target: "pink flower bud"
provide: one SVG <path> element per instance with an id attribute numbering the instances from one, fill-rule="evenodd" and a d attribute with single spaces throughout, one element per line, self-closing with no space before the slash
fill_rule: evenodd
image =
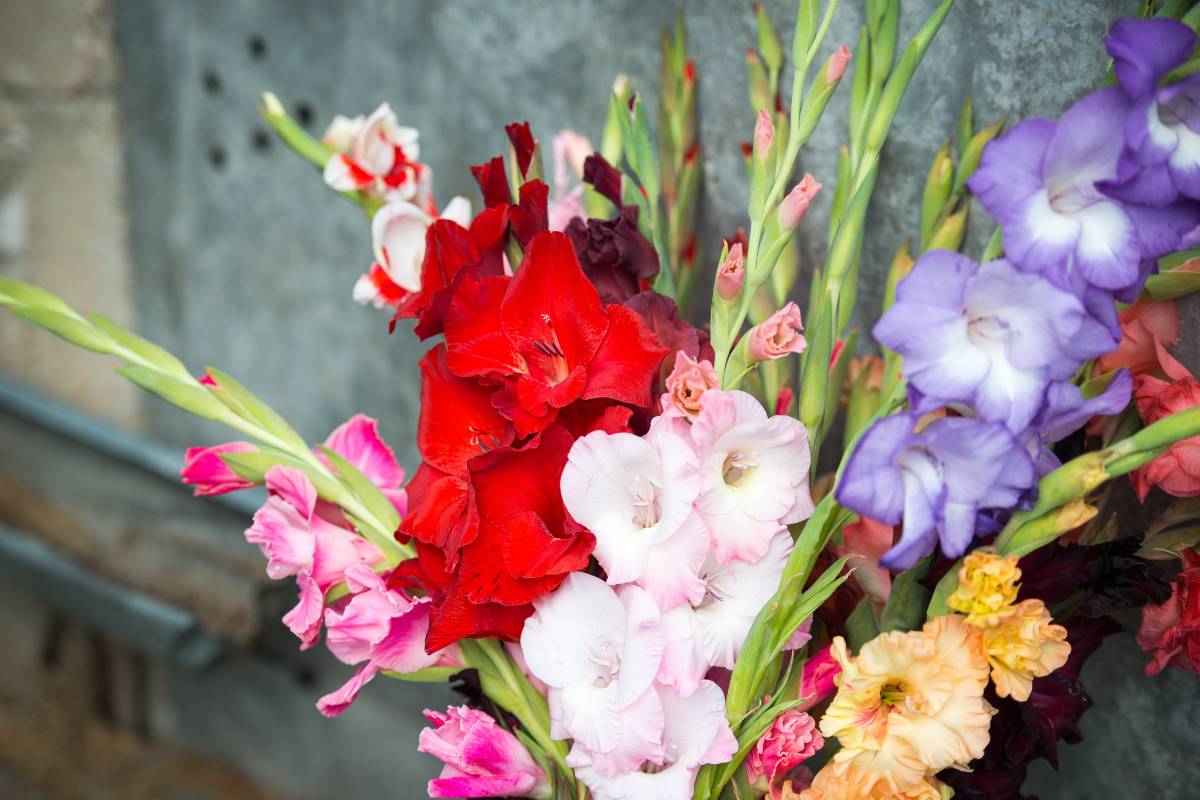
<path id="1" fill-rule="evenodd" d="M 445 714 L 430 710 L 424 712 L 432 726 L 422 731 L 419 738 L 418 750 L 440 759 L 445 765 L 440 777 L 430 781 L 427 788 L 430 798 L 475 798 L 502 796 L 537 798 L 550 798 L 553 792 L 547 776 L 519 740 L 484 712 L 464 706 L 448 708 Z"/>
<path id="2" fill-rule="evenodd" d="M 736 242 L 731 247 L 724 262 L 719 267 L 716 280 L 717 292 L 722 299 L 729 301 L 735 298 L 741 290 L 745 280 L 744 269 L 744 258 L 741 242 Z"/>
<path id="3" fill-rule="evenodd" d="M 765 321 L 753 327 L 748 334 L 748 352 L 751 362 L 758 362 L 778 359 L 790 354 L 803 352 L 807 343 L 804 336 L 800 332 L 803 328 L 800 310 L 794 302 L 790 302 Z"/>
<path id="4" fill-rule="evenodd" d="M 664 415 L 669 416 L 693 418 L 701 411 L 701 396 L 708 390 L 719 389 L 720 382 L 712 364 L 706 360 L 697 360 L 689 356 L 681 350 L 676 352 L 674 369 L 666 380 L 666 392 L 662 397 L 662 406 Z"/>
<path id="5" fill-rule="evenodd" d="M 765 161 L 771 147 L 774 134 L 774 128 L 770 113 L 766 110 L 759 110 L 754 131 L 754 156 L 761 161 Z"/>
<path id="6" fill-rule="evenodd" d="M 813 178 L 811 174 L 806 173 L 802 179 L 784 199 L 780 206 L 778 219 L 780 227 L 783 231 L 790 231 L 796 228 L 805 215 L 812 201 L 823 186 Z"/>
<path id="7" fill-rule="evenodd" d="M 808 713 L 794 710 L 789 710 L 777 717 L 770 728 L 759 740 L 749 754 L 746 762 L 749 780 L 754 783 L 764 780 L 767 786 L 773 785 L 799 764 L 814 755 L 824 744 L 824 740 L 813 719 Z"/>
<path id="8" fill-rule="evenodd" d="M 845 44 L 841 44 L 837 49 L 831 58 L 825 76 L 825 81 L 827 86 L 832 86 L 838 83 L 842 77 L 852 57 L 851 52 Z"/>
<path id="9" fill-rule="evenodd" d="M 194 495 L 199 496 L 218 495 L 253 487 L 255 484 L 238 476 L 220 457 L 221 453 L 256 452 L 257 448 L 248 442 L 235 441 L 224 444 L 208 447 L 189 448 L 185 455 L 185 464 L 179 473 L 184 484 L 194 486 Z"/>
<path id="10" fill-rule="evenodd" d="M 840 674 L 841 667 L 832 654 L 831 649 L 828 645 L 816 655 L 805 662 L 798 694 L 802 704 L 796 708 L 801 711 L 811 709 L 833 693 L 836 688 L 835 678 Z"/>

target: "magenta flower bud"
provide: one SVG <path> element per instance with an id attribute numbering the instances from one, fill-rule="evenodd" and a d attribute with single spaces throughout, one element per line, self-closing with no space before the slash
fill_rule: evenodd
<path id="1" fill-rule="evenodd" d="M 771 147 L 774 135 L 774 128 L 770 113 L 764 109 L 758 111 L 754 132 L 754 156 L 760 161 L 765 161 Z"/>
<path id="2" fill-rule="evenodd" d="M 747 347 L 750 362 L 757 362 L 774 360 L 790 354 L 803 352 L 807 344 L 805 338 L 800 332 L 803 328 L 800 310 L 794 302 L 790 302 L 765 321 L 749 330 Z"/>
<path id="3" fill-rule="evenodd" d="M 825 82 L 827 86 L 833 86 L 839 82 L 843 75 L 852 57 L 852 54 L 845 44 L 841 44 L 832 56 L 827 69 L 825 77 Z"/>
<path id="4" fill-rule="evenodd" d="M 778 219 L 781 230 L 787 232 L 796 228 L 805 215 L 812 201 L 823 186 L 813 178 L 811 174 L 806 173 L 803 178 L 784 199 L 780 206 Z"/>
<path id="5" fill-rule="evenodd" d="M 746 761 L 748 776 L 752 784 L 764 779 L 767 786 L 772 786 L 798 765 L 812 756 L 824 746 L 824 740 L 813 719 L 808 713 L 792 709 L 776 717 L 771 727 L 759 740 L 750 752 Z"/>
<path id="6" fill-rule="evenodd" d="M 798 694 L 801 704 L 796 710 L 804 711 L 812 708 L 834 693 L 836 686 L 836 679 L 842 668 L 831 653 L 831 647 L 827 646 L 805 662 Z"/>
<path id="7" fill-rule="evenodd" d="M 535 798 L 550 798 L 553 793 L 547 776 L 519 740 L 484 712 L 464 706 L 448 708 L 445 714 L 430 710 L 424 712 L 432 726 L 422 731 L 419 738 L 418 750 L 440 759 L 445 765 L 440 777 L 430 781 L 427 788 L 430 798 L 480 798 L 505 796 Z"/>
<path id="8" fill-rule="evenodd" d="M 251 481 L 245 480 L 235 473 L 219 456 L 224 453 L 257 452 L 257 448 L 248 442 L 236 441 L 214 446 L 190 448 L 185 453 L 185 464 L 179 473 L 184 484 L 193 486 L 195 496 L 217 495 L 250 488 L 256 485 Z"/>
<path id="9" fill-rule="evenodd" d="M 721 298 L 727 301 L 733 300 L 740 292 L 745 281 L 744 266 L 744 257 L 741 242 L 736 242 L 730 249 L 725 260 L 718 269 L 716 280 L 717 292 Z"/>

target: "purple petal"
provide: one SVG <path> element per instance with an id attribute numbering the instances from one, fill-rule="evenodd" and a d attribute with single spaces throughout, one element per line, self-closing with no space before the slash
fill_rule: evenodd
<path id="1" fill-rule="evenodd" d="M 1073 190 L 1087 195 L 1093 182 L 1115 177 L 1124 137 L 1113 135 L 1115 131 L 1122 131 L 1130 107 L 1129 102 L 1118 87 L 1109 87 L 1094 92 L 1078 101 L 1064 113 L 1056 129 L 1046 154 L 1043 174 L 1046 184 L 1054 195 Z"/>
<path id="2" fill-rule="evenodd" d="M 1003 222 L 1033 194 L 1043 187 L 1041 165 L 1057 124 L 1048 118 L 1033 118 L 1018 124 L 1004 135 L 989 143 L 984 149 L 979 166 L 966 184 L 993 218 Z"/>
<path id="3" fill-rule="evenodd" d="M 1024 271 L 1045 272 L 1059 269 L 1076 246 L 1080 235 L 1081 225 L 1070 216 L 1058 213 L 1051 207 L 1047 190 L 1040 190 L 1029 196 L 1023 204 L 1007 219 L 998 219 L 1003 226 L 1003 241 L 1006 255 Z"/>
<path id="4" fill-rule="evenodd" d="M 1154 259 L 1175 251 L 1182 247 L 1186 236 L 1200 225 L 1200 201 L 1181 200 L 1163 208 L 1154 208 L 1146 206 L 1126 206 L 1125 210 L 1136 229 L 1143 257 L 1150 259 Z"/>
<path id="5" fill-rule="evenodd" d="M 1134 223 L 1121 205 L 1110 201 L 1100 201 L 1074 212 L 1072 217 L 1080 223 L 1081 229 L 1075 253 L 1075 264 L 1080 273 L 1090 284 L 1109 289 L 1121 289 L 1136 282 L 1140 269 L 1141 247 Z"/>
<path id="6" fill-rule="evenodd" d="M 904 507 L 904 493 L 896 458 L 913 440 L 912 431 L 916 418 L 909 414 L 900 414 L 879 420 L 863 434 L 852 452 L 836 489 L 836 496 L 839 503 L 845 507 L 888 524 L 895 524 L 900 521 Z"/>
<path id="7" fill-rule="evenodd" d="M 1095 397 L 1085 399 L 1076 385 L 1063 381 L 1052 383 L 1047 392 L 1045 405 L 1036 425 L 1040 440 L 1049 443 L 1058 442 L 1076 431 L 1096 415 L 1110 415 L 1118 413 L 1128 405 L 1132 389 L 1132 377 L 1127 370 L 1122 369 L 1115 374 L 1103 392 Z"/>
<path id="8" fill-rule="evenodd" d="M 1160 79 L 1189 57 L 1195 44 L 1196 34 L 1187 26 L 1173 19 L 1159 18 L 1142 20 L 1120 19 L 1114 22 L 1105 41 L 1106 50 L 1114 60 L 1114 70 L 1122 87 L 1132 97 L 1152 91 Z"/>

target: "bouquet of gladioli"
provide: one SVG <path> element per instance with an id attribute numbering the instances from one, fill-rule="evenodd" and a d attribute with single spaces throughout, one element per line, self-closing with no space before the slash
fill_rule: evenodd
<path id="1" fill-rule="evenodd" d="M 696 75 L 680 24 L 665 36 L 656 136 L 642 98 L 618 78 L 598 149 L 577 133 L 560 132 L 546 149 L 527 124 L 507 125 L 508 152 L 474 168 L 483 208 L 460 196 L 439 207 L 414 129 L 402 127 L 387 103 L 365 117 L 337 117 L 319 142 L 291 121 L 275 96 L 264 94 L 261 113 L 282 139 L 368 215 L 375 260 L 353 286 L 353 299 L 386 311 L 392 328 L 435 342 L 420 361 L 419 463 L 409 479 L 372 419 L 356 415 L 314 448 L 235 378 L 210 367 L 199 380 L 171 354 L 100 316 L 80 314 L 37 286 L 0 280 L 0 304 L 79 345 L 120 359 L 120 374 L 188 412 L 230 425 L 249 440 L 189 449 L 181 476 L 201 496 L 265 485 L 269 496 L 244 535 L 264 554 L 271 579 L 295 579 L 299 601 L 282 619 L 305 649 L 321 643 L 354 670 L 343 687 L 316 701 L 325 716 L 343 713 L 373 678 L 441 682 L 469 672 L 462 706 L 431 711 L 417 747 L 446 764 L 430 797 L 716 798 L 1016 798 L 1030 761 L 1053 758 L 1088 703 L 1078 682 L 1082 662 L 1116 626 L 1112 611 L 1145 608 L 1139 640 L 1152 657 L 1148 675 L 1170 666 L 1200 671 L 1200 535 L 1195 501 L 1171 501 L 1148 530 L 1122 530 L 1116 512 L 1122 490 L 1200 496 L 1200 384 L 1168 351 L 1180 332 L 1172 299 L 1200 289 L 1200 262 L 1186 249 L 1200 238 L 1200 58 L 1195 54 L 1200 8 L 1168 1 L 1156 16 L 1115 21 L 1105 42 L 1113 72 L 1060 117 L 976 128 L 969 103 L 927 175 L 916 236 L 897 250 L 873 334 L 882 354 L 862 356 L 852 323 L 865 227 L 883 145 L 904 92 L 954 2 L 944 0 L 899 53 L 899 3 L 869 0 L 856 51 L 824 41 L 838 1 L 801 0 L 789 49 L 758 6 L 758 41 L 747 57 L 754 137 L 744 148 L 749 189 L 748 228 L 729 235 L 719 253 L 698 253 L 695 220 L 701 161 L 695 118 Z M 796 177 L 796 163 L 835 90 L 850 92 L 849 135 L 834 175 Z M 834 186 L 824 264 L 800 265 L 795 232 L 823 184 Z M 978 260 L 961 252 L 974 200 L 997 224 Z M 806 337 L 793 290 L 803 272 L 807 288 Z M 706 319 L 689 321 L 702 287 L 712 285 Z M 1151 560 L 1185 567 L 1171 586 Z"/>

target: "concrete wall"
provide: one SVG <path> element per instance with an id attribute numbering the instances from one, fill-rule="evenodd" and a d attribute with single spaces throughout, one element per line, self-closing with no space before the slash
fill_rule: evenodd
<path id="1" fill-rule="evenodd" d="M 673 19 L 674 3 L 637 0 L 441 0 L 361 0 L 335 5 L 314 0 L 153 2 L 149 0 L 11 0 L 0 5 L 0 271 L 45 284 L 75 303 L 133 325 L 193 365 L 215 364 L 240 377 L 314 440 L 359 409 L 376 417 L 406 464 L 413 468 L 419 345 L 404 329 L 389 338 L 383 314 L 351 305 L 349 287 L 371 257 L 367 220 L 324 188 L 317 174 L 271 139 L 253 112 L 259 90 L 271 89 L 318 134 L 332 114 L 367 112 L 384 99 L 423 134 L 422 157 L 433 165 L 438 198 L 475 191 L 466 167 L 502 151 L 504 122 L 528 118 L 543 139 L 565 126 L 596 136 L 613 76 L 623 71 L 653 99 L 659 26 Z M 97 660 L 93 633 L 49 611 L 36 594 L 6 589 L 3 640 L 20 643 L 0 657 L 0 681 L 10 689 L 35 673 L 19 712 L 1 713 L 0 742 L 60 742 L 60 758 L 38 763 L 37 783 L 55 796 L 107 796 L 62 774 L 71 743 L 61 719 L 91 719 L 106 690 L 122 712 L 88 728 L 89 758 L 78 762 L 104 781 L 103 763 L 157 765 L 139 785 L 149 797 L 165 796 L 163 785 L 195 784 L 195 797 L 416 795 L 433 764 L 414 753 L 419 708 L 429 691 L 380 680 L 344 718 L 328 723 L 311 710 L 312 698 L 335 687 L 346 671 L 325 656 L 296 654 L 275 626 L 280 608 L 264 603 L 262 636 L 205 672 L 176 670 L 100 637 L 104 658 Z M 920 189 L 933 152 L 952 131 L 963 97 L 974 94 L 978 121 L 1057 113 L 1096 83 L 1105 66 L 1100 39 L 1109 19 L 1137 8 L 1135 0 L 959 0 L 904 103 L 885 155 L 864 258 L 861 320 L 871 320 L 881 292 L 880 277 L 898 243 L 916 230 Z M 1062 784 L 1043 770 L 1034 777 L 1043 798 L 1191 797 L 1196 685 L 1190 674 L 1143 679 L 1136 645 L 1126 636 L 1109 642 L 1084 675 L 1099 705 L 1084 720 L 1085 744 L 1063 750 Z M 745 193 L 739 143 L 751 135 L 742 54 L 755 38 L 749 1 L 691 0 L 686 11 L 692 51 L 700 72 L 701 140 L 707 150 L 701 242 L 711 260 L 718 237 L 744 223 Z M 227 434 L 138 394 L 111 375 L 108 364 L 0 315 L 0 369 L 95 415 L 176 446 L 223 440 Z M 832 184 L 835 147 L 845 136 L 843 91 L 801 160 L 803 168 Z M 822 259 L 828 193 L 805 223 L 802 247 L 806 270 Z M 845 0 L 830 41 L 855 42 L 861 4 Z M 928 14 L 934 0 L 908 0 L 902 39 Z M 780 30 L 791 27 L 791 0 L 767 0 Z M 1198 320 L 1188 317 L 1183 346 L 1196 357 Z M 48 667 L 45 642 L 61 640 L 61 658 Z M 176 505 L 164 502 L 155 513 L 169 519 Z M 97 664 L 109 664 L 108 678 L 93 679 Z M 0 764 L 20 751 L 0 749 Z M 119 702 L 133 690 L 141 704 Z M 11 794 L 0 768 L 0 794 Z M 976 215 L 976 238 L 987 224 Z"/>

